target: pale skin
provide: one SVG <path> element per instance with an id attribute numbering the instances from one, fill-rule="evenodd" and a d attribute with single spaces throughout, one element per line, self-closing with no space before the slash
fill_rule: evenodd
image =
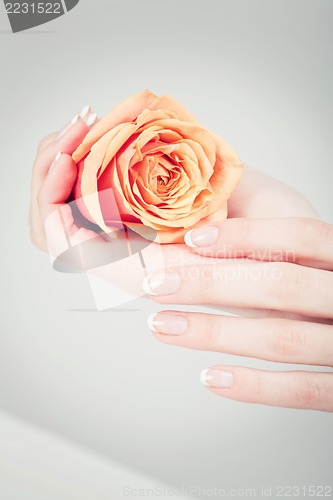
<path id="1" fill-rule="evenodd" d="M 145 290 L 159 304 L 206 304 L 236 311 L 242 316 L 162 311 L 148 321 L 154 334 L 159 341 L 181 347 L 226 353 L 287 364 L 285 371 L 269 371 L 236 366 L 216 366 L 204 371 L 202 380 L 213 394 L 239 401 L 294 408 L 333 411 L 333 325 L 333 226 L 322 221 L 307 200 L 297 192 L 272 178 L 252 169 L 246 168 L 241 182 L 229 201 L 229 219 L 196 229 L 185 238 L 188 245 L 163 245 L 165 268 L 161 274 L 147 276 L 144 284 Z M 72 190 L 77 174 L 76 166 L 70 156 L 87 133 L 95 116 L 90 109 L 84 116 L 65 128 L 61 137 L 58 132 L 48 135 L 39 143 L 33 171 L 31 207 L 29 216 L 32 243 L 46 251 L 45 221 L 56 208 L 64 206 Z M 92 230 L 77 227 L 68 206 L 67 223 L 72 234 L 80 238 L 91 237 Z M 181 264 L 185 256 L 189 261 L 198 254 L 205 257 L 202 262 L 184 266 L 175 265 L 175 250 Z M 288 363 L 303 365 L 300 370 L 288 370 Z M 318 368 L 307 371 L 305 365 Z M 326 367 L 326 373 L 319 368 Z"/>

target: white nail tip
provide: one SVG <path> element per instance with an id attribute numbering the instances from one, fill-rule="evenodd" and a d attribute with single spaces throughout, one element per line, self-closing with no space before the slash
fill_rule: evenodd
<path id="1" fill-rule="evenodd" d="M 55 157 L 49 169 L 49 174 L 54 170 L 56 165 L 58 161 L 61 157 L 62 153 L 60 150 Z"/>
<path id="2" fill-rule="evenodd" d="M 90 110 L 90 106 L 88 105 L 87 105 L 83 107 L 79 115 L 82 119 L 88 114 Z"/>
<path id="3" fill-rule="evenodd" d="M 79 118 L 79 115 L 75 115 L 72 119 L 71 121 L 71 125 L 72 125 L 76 124 Z"/>
<path id="4" fill-rule="evenodd" d="M 142 284 L 144 292 L 149 295 L 156 295 L 151 288 L 150 283 L 150 276 L 146 276 L 148 277 L 145 277 Z"/>
<path id="5" fill-rule="evenodd" d="M 192 235 L 193 229 L 186 233 L 184 237 L 184 241 L 186 245 L 192 248 L 197 248 L 197 244 L 196 246 L 192 241 Z"/>
<path id="6" fill-rule="evenodd" d="M 94 123 L 97 117 L 97 115 L 98 114 L 94 113 L 88 117 L 86 121 L 86 124 L 89 128 Z"/>
<path id="7" fill-rule="evenodd" d="M 148 326 L 151 331 L 155 333 L 158 333 L 158 330 L 155 328 L 154 323 L 154 319 L 156 316 L 155 312 L 154 314 L 153 312 L 148 318 L 147 320 Z"/>
<path id="8" fill-rule="evenodd" d="M 204 369 L 201 373 L 200 378 L 200 382 L 205 386 L 209 386 L 210 384 L 209 385 L 207 374 L 208 376 L 209 369 Z"/>

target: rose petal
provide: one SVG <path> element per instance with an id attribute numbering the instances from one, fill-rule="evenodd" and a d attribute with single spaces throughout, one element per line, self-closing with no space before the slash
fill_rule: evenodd
<path id="1" fill-rule="evenodd" d="M 158 230 L 158 239 L 161 243 L 181 241 L 187 229 L 201 224 L 205 221 L 220 220 L 227 216 L 227 202 L 239 179 L 242 171 L 242 164 L 235 152 L 223 139 L 203 128 L 187 110 L 175 99 L 169 96 L 156 96 L 148 90 L 128 99 L 92 128 L 73 155 L 75 161 L 85 158 L 78 166 L 78 180 L 74 190 L 76 196 L 82 195 L 84 202 L 78 201 L 78 206 L 86 216 L 107 232 L 109 223 L 120 217 L 116 213 L 116 203 L 122 218 L 129 225 L 134 225 L 141 234 L 145 232 L 144 224 Z M 104 188 L 112 190 L 110 195 Z"/>
<path id="2" fill-rule="evenodd" d="M 96 124 L 88 133 L 82 143 L 73 154 L 72 157 L 75 162 L 80 161 L 88 152 L 91 148 L 102 136 L 115 127 L 122 123 L 131 122 L 135 121 L 138 115 L 150 105 L 156 99 L 156 95 L 149 90 L 144 90 L 144 91 L 128 98 L 111 111 L 111 112 Z"/>
<path id="3" fill-rule="evenodd" d="M 161 108 L 169 110 L 175 113 L 180 120 L 186 121 L 194 123 L 198 123 L 196 119 L 178 100 L 171 96 L 166 94 L 161 96 L 156 96 L 153 100 L 147 107 L 152 110 Z"/>

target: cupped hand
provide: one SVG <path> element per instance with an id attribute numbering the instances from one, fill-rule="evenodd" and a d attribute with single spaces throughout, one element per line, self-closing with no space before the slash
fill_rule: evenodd
<path id="1" fill-rule="evenodd" d="M 262 172 L 245 165 L 242 176 L 228 203 L 228 218 L 270 218 L 293 217 L 305 217 L 319 219 L 319 216 L 311 204 L 300 192 L 278 180 Z"/>
<path id="2" fill-rule="evenodd" d="M 96 114 L 87 106 L 82 109 L 81 113 L 77 115 L 60 130 L 44 137 L 39 143 L 33 168 L 31 188 L 31 200 L 29 216 L 30 232 L 31 239 L 35 246 L 42 250 L 47 251 L 48 245 L 46 231 L 46 222 L 49 216 L 60 207 L 66 218 L 66 224 L 72 233 L 79 229 L 74 223 L 72 211 L 66 208 L 66 203 L 71 193 L 77 177 L 77 168 L 71 156 L 96 120 Z"/>
<path id="3" fill-rule="evenodd" d="M 185 240 L 194 253 L 212 260 L 211 266 L 206 263 L 183 267 L 171 266 L 165 271 L 148 276 L 145 281 L 145 289 L 157 302 L 165 304 L 214 304 L 274 311 L 269 318 L 234 317 L 172 311 L 164 311 L 150 318 L 151 328 L 158 340 L 166 343 L 193 349 L 200 349 L 257 358 L 274 362 L 333 367 L 333 227 L 319 220 L 302 217 L 287 217 L 274 219 L 229 219 L 220 223 L 197 228 L 187 234 Z M 333 411 L 333 376 L 332 372 L 308 371 L 304 370 L 279 372 L 258 370 L 235 366 L 215 366 L 203 372 L 202 380 L 213 393 L 232 399 L 241 401 L 288 407 Z M 303 320 L 278 317 L 280 311 L 298 315 Z"/>

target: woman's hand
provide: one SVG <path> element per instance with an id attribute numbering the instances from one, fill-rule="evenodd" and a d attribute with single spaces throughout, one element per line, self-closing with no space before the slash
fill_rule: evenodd
<path id="1" fill-rule="evenodd" d="M 77 168 L 71 157 L 71 155 L 83 139 L 96 120 L 96 114 L 92 112 L 87 106 L 59 131 L 49 134 L 42 139 L 39 144 L 33 168 L 31 191 L 31 201 L 29 219 L 31 241 L 42 250 L 47 250 L 47 242 L 45 224 L 48 217 L 56 210 L 65 206 L 77 177 Z M 74 223 L 71 211 L 65 208 L 64 212 L 68 218 L 67 223 L 69 227 Z"/>
<path id="2" fill-rule="evenodd" d="M 117 246 L 110 250 L 111 241 L 104 235 L 100 235 L 95 226 L 85 219 L 77 209 L 75 201 L 70 201 L 71 194 L 77 178 L 77 167 L 71 156 L 96 121 L 96 114 L 87 106 L 76 116 L 59 132 L 48 135 L 39 144 L 33 170 L 32 181 L 32 193 L 29 219 L 31 231 L 31 240 L 39 249 L 48 251 L 56 269 L 65 272 L 79 272 L 97 268 L 103 265 L 111 263 L 115 253 L 126 253 L 124 240 L 119 238 Z"/>
<path id="3" fill-rule="evenodd" d="M 228 203 L 228 218 L 270 218 L 293 217 L 306 217 L 318 219 L 320 218 L 308 200 L 300 193 L 291 187 L 264 173 L 247 166 L 245 166 L 242 176 Z"/>
<path id="4" fill-rule="evenodd" d="M 163 249 L 162 268 L 173 269 L 171 280 L 158 278 L 155 299 L 162 303 L 168 302 L 229 304 L 238 307 L 259 310 L 274 317 L 262 319 L 235 318 L 172 312 L 159 314 L 153 321 L 156 336 L 165 342 L 196 348 L 227 352 L 277 361 L 323 365 L 333 365 L 331 326 L 319 323 L 332 317 L 332 306 L 328 296 L 332 291 L 332 274 L 327 271 L 332 268 L 332 228 L 321 222 L 304 219 L 273 221 L 229 220 L 213 226 L 222 232 L 222 247 L 219 239 L 207 248 L 198 246 L 193 249 L 184 245 L 156 246 Z M 96 119 L 96 115 L 86 108 L 59 132 L 47 136 L 40 143 L 34 165 L 30 214 L 31 238 L 35 245 L 45 251 L 50 240 L 56 247 L 64 232 L 73 244 L 91 239 L 97 243 L 92 252 L 104 246 L 108 244 L 92 230 L 77 225 L 68 201 L 77 177 L 77 170 L 71 156 Z M 272 373 L 233 367 L 226 370 L 218 367 L 205 374 L 205 380 L 214 392 L 239 400 L 328 410 L 332 410 L 332 375 L 301 372 Z M 300 217 L 318 217 L 309 203 L 298 193 L 260 172 L 247 168 L 240 184 L 230 201 L 229 208 L 231 217 L 275 217 L 279 216 Z M 286 311 L 309 322 L 275 318 L 280 312 L 284 316 Z M 193 232 L 186 242 L 197 243 L 203 237 Z M 50 216 L 61 211 L 61 227 L 57 226 L 57 219 Z M 219 252 L 219 264 L 211 258 L 214 252 Z M 150 256 L 152 265 L 157 252 L 151 250 Z M 236 248 L 238 260 L 229 260 Z M 149 278 L 145 284 L 151 288 L 154 281 Z M 109 280 L 114 281 L 114 267 L 110 266 L 112 270 Z M 168 296 L 161 289 L 167 285 Z M 227 386 L 231 387 L 218 388 L 217 384 Z M 299 297 L 297 292 L 302 292 L 305 296 Z"/>
<path id="5" fill-rule="evenodd" d="M 201 304 L 212 304 L 273 310 L 271 317 L 262 318 L 234 317 L 170 311 L 165 311 L 150 318 L 151 328 L 159 341 L 179 346 L 258 358 L 275 362 L 313 365 L 333 367 L 333 359 L 333 227 L 319 220 L 304 218 L 284 218 L 280 219 L 229 219 L 220 223 L 195 229 L 186 235 L 186 242 L 194 253 L 210 258 L 215 257 L 211 264 L 180 267 L 169 267 L 167 271 L 149 276 L 145 281 L 145 289 L 158 303 Z M 280 406 L 333 411 L 333 374 L 309 371 L 272 372 L 233 366 L 217 366 L 203 372 L 202 380 L 213 393 L 240 401 Z M 304 321 L 275 317 L 279 311 L 300 315 Z"/>

